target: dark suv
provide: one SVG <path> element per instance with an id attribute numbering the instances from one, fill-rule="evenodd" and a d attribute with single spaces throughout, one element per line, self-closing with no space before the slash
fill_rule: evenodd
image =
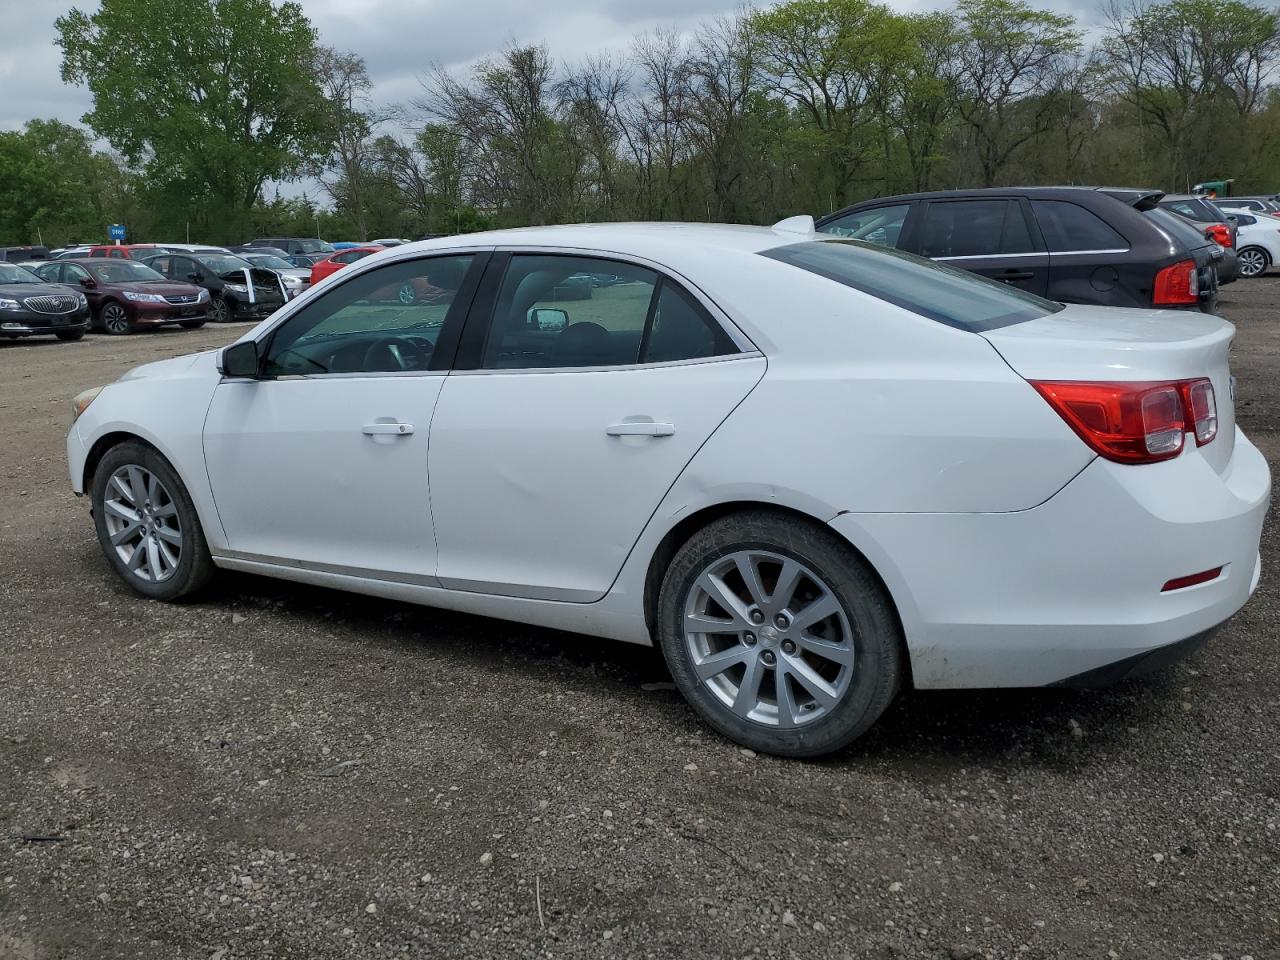
<path id="1" fill-rule="evenodd" d="M 317 238 L 291 238 L 278 237 L 274 238 L 260 238 L 249 241 L 241 247 L 271 247 L 283 251 L 289 255 L 301 254 L 306 255 L 323 255 L 333 252 L 332 246 Z"/>
<path id="2" fill-rule="evenodd" d="M 1127 188 L 1023 187 L 936 192 L 880 198 L 855 204 L 817 221 L 818 230 L 887 245 L 966 269 L 1057 301 L 1112 306 L 1214 310 L 1217 298 L 1217 266 L 1224 252 L 1183 219 L 1158 207 L 1162 192 Z"/>

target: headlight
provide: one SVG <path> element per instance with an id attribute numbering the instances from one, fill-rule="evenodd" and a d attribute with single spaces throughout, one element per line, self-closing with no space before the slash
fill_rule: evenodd
<path id="1" fill-rule="evenodd" d="M 301 286 L 301 278 L 294 276 L 283 275 L 281 279 L 286 286 L 293 287 Z"/>
<path id="2" fill-rule="evenodd" d="M 225 283 L 225 289 L 237 293 L 244 294 L 248 293 L 248 286 L 244 284 Z"/>
<path id="3" fill-rule="evenodd" d="M 209 292 L 204 288 L 200 288 L 197 297 L 197 302 L 203 302 L 209 299 Z"/>
<path id="4" fill-rule="evenodd" d="M 98 386 L 84 391 L 77 395 L 73 400 L 73 422 L 79 418 L 93 401 L 101 392 L 106 387 L 102 386 Z"/>
<path id="5" fill-rule="evenodd" d="M 77 297 L 78 307 L 83 308 L 87 306 L 87 299 L 84 294 L 78 294 Z"/>
<path id="6" fill-rule="evenodd" d="M 0 298 L 0 309 L 15 310 L 20 309 L 20 305 L 18 300 L 9 298 Z"/>
<path id="7" fill-rule="evenodd" d="M 128 291 L 124 291 L 123 295 L 125 299 L 134 302 L 163 303 L 167 302 L 162 295 L 146 293 L 139 293 Z"/>

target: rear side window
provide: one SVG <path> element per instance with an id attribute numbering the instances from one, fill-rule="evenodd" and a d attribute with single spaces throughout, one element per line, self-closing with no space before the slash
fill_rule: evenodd
<path id="1" fill-rule="evenodd" d="M 977 199 L 928 203 L 920 233 L 920 254 L 933 258 L 978 257 L 1033 252 L 1034 248 L 1023 211 L 1017 201 L 998 199 Z"/>
<path id="2" fill-rule="evenodd" d="M 897 247 L 907 217 L 911 208 L 911 204 L 897 204 L 853 212 L 826 223 L 820 228 L 822 232 L 892 247 Z"/>
<path id="3" fill-rule="evenodd" d="M 1256 217 L 1245 214 L 1236 214 L 1236 222 L 1238 226 L 1249 226 L 1256 225 L 1258 221 Z"/>
<path id="4" fill-rule="evenodd" d="M 980 332 L 1043 317 L 1063 309 L 1062 305 L 1005 284 L 895 250 L 872 247 L 854 240 L 807 241 L 764 251 L 762 255 L 834 281 L 937 322 L 972 332 Z"/>
<path id="5" fill-rule="evenodd" d="M 1125 239 L 1099 217 L 1082 206 L 1068 201 L 1050 200 L 1031 200 L 1031 206 L 1040 226 L 1049 251 L 1053 253 L 1113 251 L 1126 251 L 1129 246 Z"/>

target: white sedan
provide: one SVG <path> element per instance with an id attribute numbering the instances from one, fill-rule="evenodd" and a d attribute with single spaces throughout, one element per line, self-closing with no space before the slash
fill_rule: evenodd
<path id="1" fill-rule="evenodd" d="M 1235 247 L 1237 254 L 1241 276 L 1248 278 L 1258 277 L 1266 273 L 1268 267 L 1280 262 L 1280 220 L 1270 214 L 1242 208 L 1224 208 L 1224 212 L 1235 217 L 1237 232 Z"/>
<path id="2" fill-rule="evenodd" d="M 381 251 L 311 289 L 225 350 L 151 363 L 78 398 L 68 444 L 72 488 L 88 496 L 107 561 L 140 595 L 170 601 L 198 590 L 219 567 L 661 647 L 678 688 L 708 724 L 745 746 L 805 757 L 839 749 L 870 727 L 900 689 L 1096 684 L 1142 673 L 1191 649 L 1245 604 L 1260 578 L 1259 539 L 1271 489 L 1267 461 L 1235 425 L 1228 351 L 1234 328 L 1208 314 L 1066 306 L 893 250 L 815 234 L 807 217 L 766 228 L 662 224 L 553 227 L 442 238 Z M 420 292 L 410 305 L 396 295 L 408 283 Z"/>

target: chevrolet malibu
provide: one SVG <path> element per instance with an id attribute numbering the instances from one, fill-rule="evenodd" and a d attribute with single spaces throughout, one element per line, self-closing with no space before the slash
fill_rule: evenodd
<path id="1" fill-rule="evenodd" d="M 1271 490 L 1267 462 L 1235 424 L 1228 352 L 1234 328 L 1213 315 L 1064 305 L 890 249 L 815 234 L 807 217 L 770 228 L 660 224 L 553 227 L 453 237 L 397 246 L 365 258 L 297 298 L 225 350 L 151 363 L 78 397 L 68 443 L 72 487 L 88 497 L 106 560 L 138 594 L 166 601 L 191 595 L 220 567 L 660 647 L 679 690 L 709 725 L 741 744 L 780 755 L 813 756 L 841 748 L 869 728 L 905 684 L 924 689 L 1100 684 L 1144 673 L 1192 649 L 1245 604 L 1260 579 L 1259 537 Z M 394 297 L 407 282 L 440 291 L 428 301 Z M 614 278 L 602 287 L 574 282 L 583 275 Z"/>

